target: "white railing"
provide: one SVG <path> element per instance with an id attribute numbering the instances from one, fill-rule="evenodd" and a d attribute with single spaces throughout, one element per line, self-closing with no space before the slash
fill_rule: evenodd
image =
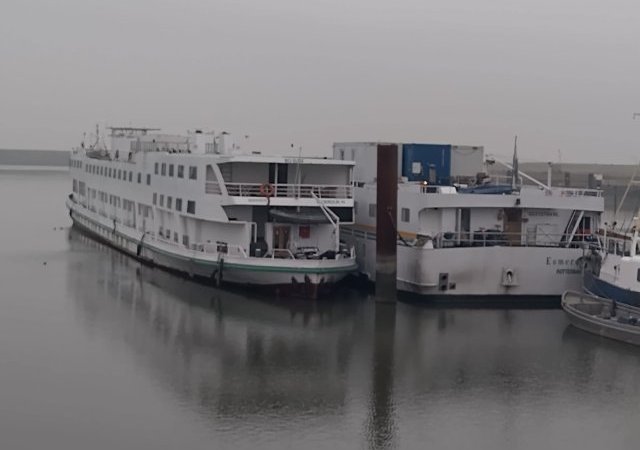
<path id="1" fill-rule="evenodd" d="M 215 194 L 220 195 L 222 192 L 220 186 L 218 182 L 207 181 L 205 184 L 205 192 L 208 194 Z"/>
<path id="2" fill-rule="evenodd" d="M 516 233 L 505 233 L 495 230 L 480 230 L 473 232 L 442 232 L 433 236 L 419 235 L 412 241 L 410 239 L 398 240 L 398 245 L 414 246 L 428 248 L 444 248 L 467 247 L 489 247 L 494 246 L 517 247 L 600 247 L 600 241 L 597 236 L 591 233 L 575 233 L 572 238 L 570 233 L 561 234 L 557 233 L 530 232 Z M 372 232 L 350 228 L 342 228 L 340 233 L 362 239 L 375 239 L 376 235 Z M 628 250 L 628 246 L 623 248 L 621 243 L 619 247 Z"/>
<path id="3" fill-rule="evenodd" d="M 214 243 L 198 243 L 192 244 L 192 249 L 196 251 L 205 253 L 210 254 L 214 254 L 219 253 L 246 258 L 248 257 L 243 247 L 239 245 L 220 242 Z"/>
<path id="4" fill-rule="evenodd" d="M 594 245 L 598 244 L 597 237 L 591 233 L 561 233 L 528 232 L 520 233 L 506 233 L 496 230 L 478 230 L 474 232 L 465 232 L 457 233 L 451 232 L 443 233 L 439 233 L 432 238 L 419 236 L 415 241 L 424 240 L 432 240 L 434 248 L 459 247 L 479 247 L 498 246 L 521 247 L 578 247 Z"/>
<path id="5" fill-rule="evenodd" d="M 229 195 L 237 197 L 264 197 L 269 196 L 277 198 L 313 198 L 314 195 L 321 199 L 326 198 L 353 198 L 353 193 L 351 185 L 334 185 L 282 184 L 272 184 L 268 185 L 260 183 L 230 183 L 225 183 Z M 205 193 L 216 194 L 220 194 L 220 187 L 217 182 L 206 182 L 205 189 Z"/>
<path id="6" fill-rule="evenodd" d="M 267 258 L 290 259 L 295 259 L 294 255 L 292 253 L 289 249 L 274 249 L 266 253 L 265 257 Z"/>
<path id="7" fill-rule="evenodd" d="M 603 197 L 603 191 L 598 189 L 591 189 L 569 188 L 557 188 L 553 187 L 551 191 L 553 194 L 557 194 L 563 197 Z"/>

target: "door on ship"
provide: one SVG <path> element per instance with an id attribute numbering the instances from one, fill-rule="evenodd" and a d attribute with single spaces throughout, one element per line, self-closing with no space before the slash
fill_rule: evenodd
<path id="1" fill-rule="evenodd" d="M 522 237 L 522 210 L 519 208 L 504 208 L 503 228 L 507 241 L 512 245 L 520 245 Z"/>
<path id="2" fill-rule="evenodd" d="M 278 225 L 273 227 L 273 249 L 289 249 L 290 233 L 290 226 L 284 226 Z"/>

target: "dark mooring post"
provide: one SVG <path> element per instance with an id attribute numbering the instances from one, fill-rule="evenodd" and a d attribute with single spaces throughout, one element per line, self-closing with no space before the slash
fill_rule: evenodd
<path id="1" fill-rule="evenodd" d="M 397 158 L 398 146 L 394 144 L 378 144 L 377 151 L 377 183 L 376 238 L 376 272 L 375 293 L 376 301 L 383 302 L 395 302 L 397 298 L 396 291 L 397 257 L 397 233 L 396 229 L 397 209 Z"/>

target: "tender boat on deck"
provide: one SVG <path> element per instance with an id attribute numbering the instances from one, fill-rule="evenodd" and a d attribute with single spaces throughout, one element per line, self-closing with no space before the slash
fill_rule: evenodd
<path id="1" fill-rule="evenodd" d="M 572 325 L 585 331 L 604 337 L 640 346 L 640 309 L 619 303 L 614 300 L 573 291 L 568 291 L 563 294 L 561 304 Z"/>

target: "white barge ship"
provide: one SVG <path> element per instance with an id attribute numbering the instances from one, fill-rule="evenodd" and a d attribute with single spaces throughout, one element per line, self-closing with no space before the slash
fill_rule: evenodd
<path id="1" fill-rule="evenodd" d="M 398 196 L 396 226 L 398 234 L 397 255 L 397 289 L 425 296 L 433 300 L 465 300 L 498 299 L 503 296 L 523 299 L 542 296 L 559 298 L 565 290 L 580 290 L 582 286 L 581 258 L 585 247 L 592 242 L 604 209 L 604 201 L 601 190 L 553 187 L 533 179 L 515 169 L 509 178 L 497 181 L 487 176 L 483 147 L 425 144 L 398 144 Z M 375 281 L 376 241 L 376 190 L 377 142 L 334 143 L 334 158 L 356 161 L 354 174 L 355 224 L 343 233 L 345 240 L 355 246 L 360 272 Z"/>
<path id="2" fill-rule="evenodd" d="M 121 127 L 111 129 L 109 146 L 96 137 L 95 145 L 73 149 L 70 160 L 72 191 L 66 203 L 74 225 L 86 233 L 147 263 L 194 277 L 203 278 L 216 285 L 223 283 L 274 288 L 280 292 L 314 298 L 356 269 L 354 250 L 340 242 L 341 225 L 353 223 L 352 162 L 319 158 L 266 156 L 256 152 L 244 153 L 238 145 L 231 143 L 228 133 L 217 134 L 198 131 L 184 135 L 159 134 L 156 129 Z"/>

